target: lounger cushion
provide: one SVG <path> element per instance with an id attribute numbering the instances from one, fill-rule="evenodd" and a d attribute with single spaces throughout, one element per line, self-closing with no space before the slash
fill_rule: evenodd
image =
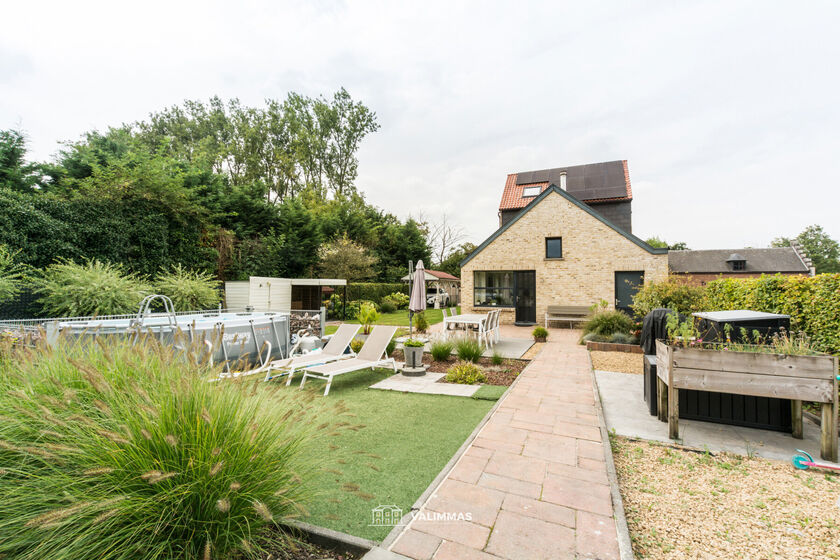
<path id="1" fill-rule="evenodd" d="M 322 375 L 329 375 L 341 371 L 353 371 L 357 369 L 369 368 L 377 363 L 357 358 L 352 358 L 347 360 L 342 360 L 335 362 L 312 367 L 305 370 L 306 373 L 314 373 Z"/>

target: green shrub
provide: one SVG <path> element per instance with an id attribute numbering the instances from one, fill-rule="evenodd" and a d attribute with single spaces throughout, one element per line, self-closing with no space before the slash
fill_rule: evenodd
<path id="1" fill-rule="evenodd" d="M 609 310 L 595 313 L 583 324 L 583 334 L 593 333 L 609 337 L 616 333 L 630 333 L 635 327 L 634 321 L 626 314 L 617 310 Z"/>
<path id="2" fill-rule="evenodd" d="M 486 381 L 486 377 L 479 366 L 473 363 L 465 361 L 460 361 L 447 370 L 446 379 L 449 383 L 470 384 L 482 383 Z"/>
<path id="3" fill-rule="evenodd" d="M 840 274 L 819 274 L 814 277 L 777 275 L 746 279 L 717 279 L 706 284 L 707 310 L 720 310 L 748 309 L 765 312 L 788 314 L 791 318 L 791 331 L 795 334 L 801 331 L 807 336 L 814 350 L 840 355 Z"/>
<path id="4" fill-rule="evenodd" d="M 609 342 L 611 339 L 611 337 L 606 336 L 594 333 L 588 333 L 583 335 L 581 339 L 581 343 L 592 342 Z"/>
<path id="5" fill-rule="evenodd" d="M 408 306 L 410 299 L 409 295 L 405 293 L 399 292 L 393 292 L 387 297 L 396 304 L 397 309 L 404 309 Z"/>
<path id="6" fill-rule="evenodd" d="M 33 279 L 34 292 L 41 295 L 39 302 L 47 313 L 57 316 L 77 316 L 123 314 L 136 312 L 141 301 L 152 290 L 142 278 L 134 274 L 127 273 L 122 266 L 92 260 L 80 265 L 69 261 L 62 261 L 48 266 L 39 277 Z"/>
<path id="7" fill-rule="evenodd" d="M 706 289 L 702 286 L 696 286 L 689 284 L 686 280 L 672 275 L 666 282 L 647 283 L 640 287 L 633 298 L 632 308 L 636 316 L 642 318 L 655 308 L 666 308 L 673 309 L 681 313 L 688 314 L 706 309 Z"/>
<path id="8" fill-rule="evenodd" d="M 496 350 L 494 350 L 494 351 L 491 358 L 491 363 L 496 366 L 498 366 L 502 364 L 504 359 L 502 355 Z"/>
<path id="9" fill-rule="evenodd" d="M 459 359 L 463 361 L 476 362 L 481 356 L 484 350 L 483 346 L 476 338 L 464 337 L 457 340 L 455 346 L 455 350 Z"/>
<path id="10" fill-rule="evenodd" d="M 395 338 L 392 338 L 386 347 L 386 352 L 389 357 L 393 353 L 396 347 L 396 342 Z"/>
<path id="11" fill-rule="evenodd" d="M 364 341 L 359 339 L 353 339 L 350 344 L 350 348 L 354 353 L 358 353 L 364 345 Z M 394 351 L 391 348 L 391 352 L 388 352 L 390 356 L 390 353 Z"/>
<path id="12" fill-rule="evenodd" d="M 373 325 L 380 319 L 380 315 L 375 306 L 372 302 L 366 302 L 360 306 L 358 314 L 358 320 L 363 326 L 363 330 L 364 334 L 369 334 Z"/>
<path id="13" fill-rule="evenodd" d="M 538 326 L 532 330 L 532 335 L 534 339 L 545 339 L 548 335 L 548 331 L 544 327 Z"/>
<path id="14" fill-rule="evenodd" d="M 429 329 L 429 325 L 424 313 L 421 312 L 414 315 L 413 319 L 415 327 L 419 333 L 424 333 Z"/>
<path id="15" fill-rule="evenodd" d="M 219 303 L 220 297 L 218 289 L 220 282 L 214 279 L 212 275 L 208 273 L 190 271 L 184 268 L 179 264 L 160 274 L 156 279 L 155 288 L 158 293 L 169 297 L 172 301 L 176 311 L 201 310 L 213 308 Z"/>
<path id="16" fill-rule="evenodd" d="M 421 340 L 408 338 L 402 344 L 406 347 L 421 347 L 425 346 L 425 342 Z"/>
<path id="17" fill-rule="evenodd" d="M 446 361 L 451 354 L 454 347 L 453 341 L 441 339 L 431 343 L 430 350 L 432 357 L 435 361 Z"/>
<path id="18" fill-rule="evenodd" d="M 613 333 L 609 338 L 609 342 L 613 343 L 622 344 L 638 344 L 638 339 L 634 336 L 628 333 Z"/>
<path id="19" fill-rule="evenodd" d="M 349 283 L 347 286 L 347 296 L 349 301 L 359 300 L 372 301 L 380 305 L 384 297 L 392 295 L 394 292 L 408 294 L 408 285 L 404 283 Z"/>
<path id="20" fill-rule="evenodd" d="M 264 558 L 265 529 L 301 514 L 308 493 L 306 479 L 316 468 L 307 449 L 316 435 L 335 429 L 331 415 L 296 392 L 259 390 L 238 380 L 206 383 L 210 369 L 184 361 L 172 347 L 160 347 L 149 339 L 133 347 L 126 343 L 79 344 L 29 356 L 19 354 L 0 366 L 0 405 L 7 420 L 0 424 L 0 457 L 4 478 L 0 493 L 0 556 L 22 560 L 49 558 L 78 559 Z M 319 433 L 312 425 L 331 423 Z"/>
<path id="21" fill-rule="evenodd" d="M 360 308 L 363 302 L 359 301 L 348 301 L 345 308 L 343 297 L 338 294 L 332 294 L 327 304 L 327 309 L 329 317 L 348 321 L 353 321 L 358 320 L 358 316 Z M 346 317 L 342 315 L 346 312 Z"/>
<path id="22" fill-rule="evenodd" d="M 397 306 L 394 301 L 387 297 L 382 300 L 380 306 L 380 310 L 381 308 L 382 313 L 393 313 L 397 310 Z"/>
<path id="23" fill-rule="evenodd" d="M 24 279 L 24 274 L 27 268 L 16 261 L 21 251 L 11 251 L 7 246 L 0 244 L 0 302 L 11 299 L 17 296 Z"/>

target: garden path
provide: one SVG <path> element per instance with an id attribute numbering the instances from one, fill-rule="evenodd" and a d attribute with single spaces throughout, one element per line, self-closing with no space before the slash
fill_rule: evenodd
<path id="1" fill-rule="evenodd" d="M 579 331 L 551 329 L 548 343 L 520 376 L 441 484 L 435 489 L 389 550 L 417 560 L 580 558 L 616 559 L 620 557 L 612 489 L 608 472 L 608 444 L 586 349 L 577 344 Z M 527 336 L 528 331 L 503 325 L 502 336 Z M 442 520 L 440 514 L 448 515 L 450 520 Z"/>

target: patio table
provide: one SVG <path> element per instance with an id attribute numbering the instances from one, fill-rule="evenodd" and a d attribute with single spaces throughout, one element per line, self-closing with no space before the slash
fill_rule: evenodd
<path id="1" fill-rule="evenodd" d="M 489 314 L 473 313 L 465 313 L 444 318 L 444 330 L 448 335 L 449 331 L 448 327 L 450 324 L 457 325 L 477 325 L 479 338 L 480 339 L 485 329 L 486 320 Z"/>

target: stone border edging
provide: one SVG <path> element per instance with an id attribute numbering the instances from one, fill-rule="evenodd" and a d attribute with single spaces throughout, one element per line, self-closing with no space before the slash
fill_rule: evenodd
<path id="1" fill-rule="evenodd" d="M 303 522 L 293 521 L 288 521 L 284 525 L 296 531 L 299 531 L 305 534 L 310 542 L 314 544 L 339 551 L 343 553 L 350 553 L 363 555 L 377 546 L 376 542 L 358 537 L 345 533 Z"/>
<path id="2" fill-rule="evenodd" d="M 610 484 L 610 489 L 613 505 L 615 522 L 620 555 L 622 560 L 634 560 L 634 555 L 630 535 L 619 487 L 608 431 L 606 427 L 605 418 L 602 406 L 600 392 L 589 353 L 587 352 L 590 368 L 590 374 L 596 395 L 595 404 L 599 420 L 599 424 L 605 456 L 607 474 Z"/>
<path id="3" fill-rule="evenodd" d="M 641 346 L 634 344 L 612 343 L 602 342 L 586 341 L 586 349 L 590 351 L 600 351 L 617 352 L 639 354 L 644 354 L 644 351 Z"/>
<path id="4" fill-rule="evenodd" d="M 500 397 L 444 467 L 412 506 L 411 511 L 418 511 L 433 492 L 440 486 L 488 421 L 521 378 L 521 374 L 530 366 L 530 364 L 519 373 L 513 382 Z M 403 531 L 407 529 L 412 517 L 408 512 L 401 520 L 399 525 L 395 526 L 392 530 L 379 545 L 384 548 L 389 550 Z M 533 362 L 535 356 L 529 362 Z"/>

